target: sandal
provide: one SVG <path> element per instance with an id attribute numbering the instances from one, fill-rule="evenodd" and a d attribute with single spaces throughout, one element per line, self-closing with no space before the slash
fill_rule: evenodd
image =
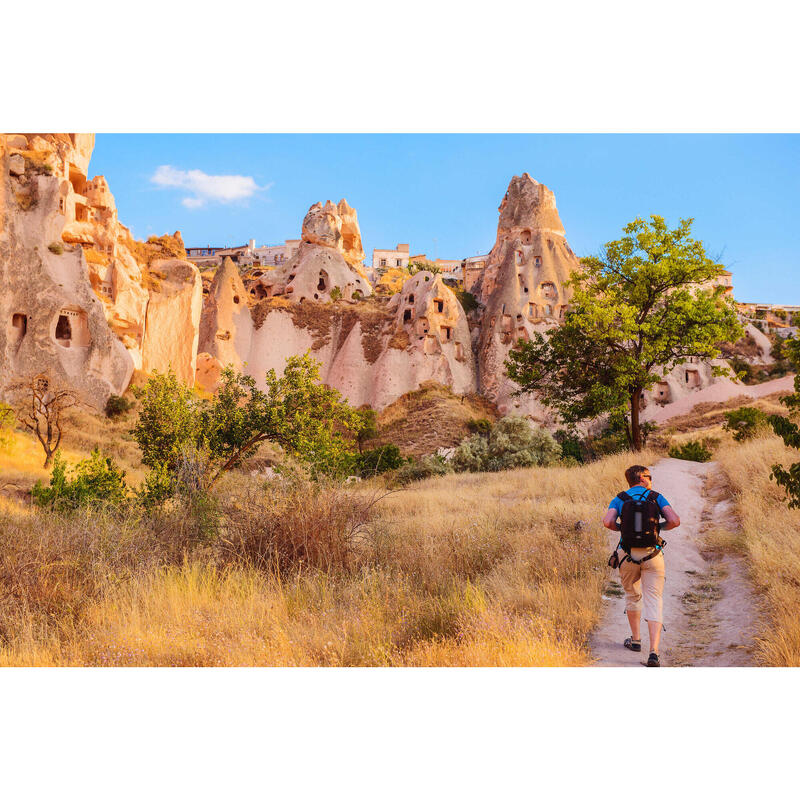
<path id="1" fill-rule="evenodd" d="M 649 667 L 660 667 L 660 663 L 658 654 L 654 652 L 651 652 L 648 658 L 647 665 Z"/>
<path id="2" fill-rule="evenodd" d="M 631 637 L 627 637 L 624 641 L 624 647 L 635 652 L 641 652 L 641 640 L 635 640 Z"/>

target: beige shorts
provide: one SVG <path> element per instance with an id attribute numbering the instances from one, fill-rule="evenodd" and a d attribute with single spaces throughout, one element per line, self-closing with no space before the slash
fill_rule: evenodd
<path id="1" fill-rule="evenodd" d="M 626 559 L 620 566 L 620 579 L 626 595 L 626 612 L 631 611 L 643 612 L 644 620 L 663 622 L 663 592 L 665 581 L 665 564 L 663 552 L 653 558 L 640 564 L 635 564 Z M 642 557 L 634 548 L 631 553 L 637 560 Z M 625 555 L 620 550 L 620 559 Z M 642 555 L 646 555 L 646 551 L 641 551 Z"/>

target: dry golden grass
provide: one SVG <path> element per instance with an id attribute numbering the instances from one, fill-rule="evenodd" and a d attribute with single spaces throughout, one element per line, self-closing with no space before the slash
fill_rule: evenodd
<path id="1" fill-rule="evenodd" d="M 528 469 L 496 474 L 453 475 L 429 480 L 369 505 L 376 486 L 267 489 L 241 476 L 231 476 L 220 489 L 221 529 L 217 539 L 204 539 L 183 508 L 159 517 L 53 516 L 37 512 L 0 511 L 0 584 L 3 608 L 0 665 L 126 665 L 487 666 L 578 665 L 590 662 L 586 638 L 601 614 L 601 592 L 605 579 L 605 536 L 598 519 L 609 498 L 615 494 L 630 455 L 618 455 L 584 467 Z M 288 552 L 300 553 L 295 563 L 280 556 Z M 646 464 L 654 454 L 641 455 Z"/>
<path id="2" fill-rule="evenodd" d="M 724 444 L 715 455 L 729 481 L 741 526 L 738 536 L 723 543 L 744 552 L 750 565 L 751 578 L 763 598 L 764 613 L 762 629 L 758 638 L 756 655 L 760 664 L 774 666 L 800 666 L 800 536 L 800 510 L 789 510 L 784 498 L 784 491 L 769 479 L 771 465 L 776 464 L 788 465 L 800 459 L 798 452 L 784 446 L 778 437 L 770 435 L 740 444 L 732 443 Z"/>

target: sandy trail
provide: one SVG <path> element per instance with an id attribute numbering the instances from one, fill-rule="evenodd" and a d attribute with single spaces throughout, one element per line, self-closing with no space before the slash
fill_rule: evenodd
<path id="1" fill-rule="evenodd" d="M 664 495 L 680 516 L 682 524 L 677 530 L 663 532 L 668 544 L 665 550 L 666 580 L 664 591 L 664 626 L 661 642 L 661 662 L 663 666 L 746 666 L 752 664 L 751 650 L 756 620 L 756 603 L 741 560 L 729 555 L 722 556 L 704 549 L 702 531 L 710 525 L 723 526 L 736 524 L 729 501 L 714 502 L 704 494 L 705 480 L 717 467 L 713 461 L 705 464 L 668 458 L 660 461 L 652 468 L 653 487 Z M 619 579 L 619 572 L 615 570 L 611 575 L 604 599 L 607 605 L 604 618 L 590 640 L 596 666 L 626 667 L 640 666 L 647 657 L 648 640 L 646 622 L 642 621 L 643 653 L 634 653 L 621 646 L 630 631 L 624 611 L 624 596 Z M 609 554 L 618 540 L 618 534 L 609 533 Z"/>

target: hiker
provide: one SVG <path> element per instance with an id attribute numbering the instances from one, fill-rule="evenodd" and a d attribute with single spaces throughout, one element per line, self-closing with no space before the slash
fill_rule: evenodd
<path id="1" fill-rule="evenodd" d="M 625 471 L 625 477 L 630 488 L 613 499 L 603 519 L 603 525 L 610 530 L 621 532 L 620 541 L 608 564 L 619 567 L 621 580 L 626 596 L 626 612 L 632 635 L 624 640 L 624 646 L 636 653 L 641 651 L 640 623 L 643 609 L 649 632 L 650 651 L 647 667 L 659 667 L 659 644 L 662 627 L 663 591 L 665 580 L 665 564 L 662 550 L 665 543 L 659 536 L 659 531 L 677 528 L 681 520 L 664 497 L 653 490 L 649 468 L 634 464 Z M 661 516 L 667 521 L 662 525 L 658 522 Z"/>

